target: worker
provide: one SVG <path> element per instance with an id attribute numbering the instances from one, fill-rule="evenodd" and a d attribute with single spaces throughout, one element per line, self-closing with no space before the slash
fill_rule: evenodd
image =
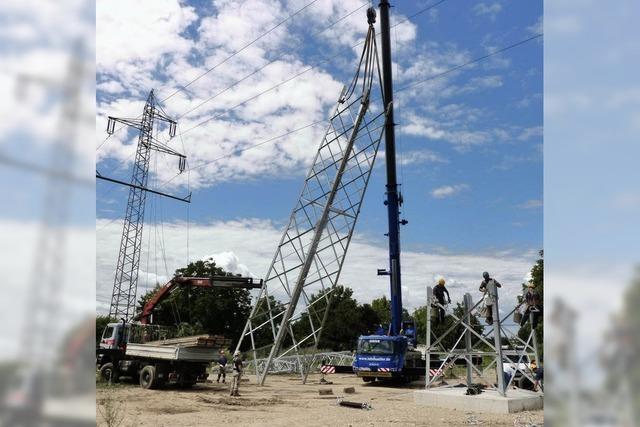
<path id="1" fill-rule="evenodd" d="M 504 385 L 505 389 L 506 389 L 513 376 L 515 375 L 517 371 L 515 366 L 516 365 L 512 363 L 504 365 L 503 368 L 503 373 Z"/>
<path id="2" fill-rule="evenodd" d="M 494 279 L 490 277 L 489 273 L 485 271 L 483 274 L 483 280 L 480 285 L 479 290 L 485 294 L 485 305 L 487 310 L 486 315 L 486 321 L 488 325 L 492 325 L 493 321 L 493 306 L 495 302 L 493 296 L 496 292 L 495 288 L 500 288 L 501 284 Z"/>
<path id="3" fill-rule="evenodd" d="M 445 287 L 445 278 L 440 278 L 437 285 L 434 287 L 433 294 L 439 304 L 436 307 L 438 315 L 438 319 L 439 323 L 443 323 L 445 318 L 445 311 L 444 306 L 451 303 L 450 295 L 448 291 Z M 445 300 L 445 292 L 446 294 L 447 300 Z"/>
<path id="4" fill-rule="evenodd" d="M 230 396 L 239 396 L 239 384 L 241 379 L 243 368 L 242 359 L 240 351 L 235 351 L 232 362 L 233 366 L 233 377 L 231 385 Z"/>
<path id="5" fill-rule="evenodd" d="M 538 366 L 535 372 L 534 391 L 543 390 L 544 388 L 544 374 L 543 361 L 540 361 L 540 366 Z"/>
<path id="6" fill-rule="evenodd" d="M 527 284 L 527 290 L 524 295 L 524 301 L 526 305 L 526 308 L 523 314 L 520 324 L 521 327 L 525 325 L 527 321 L 531 318 L 531 326 L 534 330 L 537 326 L 541 309 L 541 301 L 540 296 L 535 289 L 535 285 L 532 281 Z"/>
<path id="7" fill-rule="evenodd" d="M 217 381 L 215 382 L 219 382 L 221 377 L 222 377 L 222 383 L 225 383 L 226 379 L 226 371 L 227 359 L 225 356 L 224 350 L 220 350 L 220 356 L 218 360 L 218 374 Z"/>

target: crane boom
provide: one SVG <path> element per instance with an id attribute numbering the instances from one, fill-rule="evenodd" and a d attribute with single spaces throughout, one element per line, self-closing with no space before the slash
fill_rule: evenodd
<path id="1" fill-rule="evenodd" d="M 399 208 L 403 198 L 399 196 L 396 172 L 396 167 L 393 92 L 393 86 L 389 16 L 390 5 L 388 0 L 381 0 L 380 5 L 381 48 L 383 79 L 384 104 L 389 106 L 388 118 L 385 127 L 385 155 L 387 182 L 386 187 L 386 201 L 388 216 L 389 262 L 389 271 L 381 274 L 390 275 L 390 294 L 391 316 L 390 335 L 398 335 L 401 329 L 402 317 L 401 273 L 400 258 L 400 224 L 406 224 L 406 220 L 400 221 L 399 214 Z"/>
<path id="2" fill-rule="evenodd" d="M 148 324 L 152 313 L 156 306 L 172 293 L 176 288 L 187 286 L 192 286 L 210 288 L 245 289 L 257 289 L 262 288 L 263 280 L 256 281 L 252 278 L 239 277 L 235 276 L 225 276 L 219 275 L 210 277 L 192 277 L 176 276 L 159 289 L 145 305 L 141 313 L 138 318 L 142 324 Z"/>

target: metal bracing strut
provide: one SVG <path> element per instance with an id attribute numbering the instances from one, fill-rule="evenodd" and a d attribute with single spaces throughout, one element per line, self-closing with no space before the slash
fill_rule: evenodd
<path id="1" fill-rule="evenodd" d="M 494 321 L 494 327 L 488 331 L 481 334 L 474 330 L 471 321 L 471 314 L 481 305 L 482 299 L 474 304 L 469 293 L 464 295 L 464 311 L 460 317 L 450 313 L 455 322 L 432 343 L 431 338 L 432 333 L 431 320 L 431 308 L 433 292 L 431 287 L 427 287 L 427 340 L 425 357 L 427 362 L 426 379 L 426 389 L 430 388 L 436 378 L 430 375 L 430 362 L 432 356 L 444 357 L 438 370 L 442 371 L 444 367 L 452 364 L 458 359 L 465 359 L 467 367 L 466 379 L 468 387 L 472 385 L 472 378 L 474 372 L 480 382 L 485 382 L 484 378 L 490 369 L 495 366 L 497 388 L 492 383 L 487 384 L 490 388 L 494 388 L 504 397 L 514 377 L 505 385 L 502 364 L 506 359 L 502 347 L 502 338 L 507 337 L 522 344 L 522 349 L 515 348 L 511 354 L 518 358 L 515 364 L 516 370 L 533 383 L 534 379 L 530 372 L 523 370 L 520 366 L 524 356 L 537 358 L 538 351 L 535 339 L 535 330 L 532 330 L 527 339 L 523 340 L 504 327 L 502 323 L 512 315 L 519 305 L 504 316 L 500 316 L 497 305 L 498 298 L 497 289 L 494 285 L 489 291 L 493 305 Z M 434 348 L 440 343 L 459 326 L 463 327 L 462 333 L 457 339 L 452 348 L 439 351 Z M 492 358 L 492 362 L 481 370 L 472 364 L 475 356 L 488 356 Z M 457 348 L 464 338 L 464 348 Z M 488 340 L 489 334 L 493 334 L 493 343 Z M 438 303 L 434 303 L 438 308 L 445 309 Z M 477 337 L 476 341 L 472 342 L 472 336 Z M 478 344 L 485 348 L 480 349 Z"/>

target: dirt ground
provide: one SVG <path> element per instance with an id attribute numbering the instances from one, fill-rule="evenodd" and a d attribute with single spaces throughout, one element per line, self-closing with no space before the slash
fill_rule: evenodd
<path id="1" fill-rule="evenodd" d="M 209 383 L 196 385 L 191 391 L 168 388 L 157 390 L 143 390 L 131 382 L 112 386 L 102 385 L 97 388 L 97 420 L 99 426 L 109 425 L 105 419 L 105 405 L 110 408 L 111 420 L 122 420 L 121 426 L 193 426 L 216 425 L 251 426 L 376 426 L 386 425 L 401 426 L 456 426 L 471 425 L 494 426 L 541 426 L 543 422 L 543 411 L 528 412 L 506 415 L 482 413 L 417 406 L 413 400 L 413 390 L 424 388 L 424 382 L 415 382 L 408 386 L 401 387 L 379 384 L 366 384 L 352 375 L 335 374 L 326 376 L 332 385 L 319 385 L 319 375 L 310 375 L 306 385 L 302 385 L 299 377 L 276 375 L 267 377 L 265 386 L 256 386 L 254 375 L 248 375 L 249 381 L 241 384 L 240 397 L 229 397 L 228 384 Z M 345 400 L 369 403 L 373 409 L 367 410 L 339 407 L 336 403 L 336 396 L 345 396 Z M 332 388 L 335 396 L 319 396 L 319 388 Z M 355 394 L 343 394 L 343 387 L 355 386 Z"/>

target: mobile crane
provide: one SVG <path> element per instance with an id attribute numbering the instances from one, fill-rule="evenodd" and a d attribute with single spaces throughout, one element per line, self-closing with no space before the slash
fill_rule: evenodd
<path id="1" fill-rule="evenodd" d="M 230 340 L 220 337 L 187 337 L 177 340 L 171 345 L 154 343 L 159 337 L 158 328 L 151 324 L 153 309 L 178 288 L 193 286 L 205 288 L 252 289 L 262 288 L 262 280 L 233 276 L 219 276 L 208 277 L 192 277 L 176 276 L 159 289 L 144 306 L 142 312 L 134 318 L 135 323 L 127 323 L 124 319 L 118 323 L 109 323 L 104 330 L 97 351 L 97 367 L 103 379 L 117 381 L 120 375 L 139 376 L 142 388 L 153 388 L 168 382 L 188 387 L 207 378 L 206 369 L 209 363 L 215 359 L 220 348 L 230 344 Z M 132 341 L 134 326 L 140 326 L 142 331 L 141 336 Z M 184 340 L 196 342 L 196 348 L 189 348 L 184 345 Z"/>
<path id="2" fill-rule="evenodd" d="M 405 219 L 400 220 L 400 210 L 403 200 L 398 188 L 396 171 L 392 63 L 391 58 L 389 14 L 390 5 L 388 0 L 381 0 L 380 5 L 383 84 L 383 92 L 384 104 L 390 106 L 385 127 L 385 156 L 387 183 L 386 188 L 386 199 L 384 203 L 387 207 L 388 219 L 389 257 L 389 270 L 379 269 L 377 274 L 390 276 L 390 289 L 391 321 L 387 335 L 379 334 L 359 337 L 356 355 L 352 367 L 354 372 L 366 382 L 379 378 L 384 379 L 393 378 L 407 380 L 415 379 L 425 371 L 425 365 L 420 352 L 415 350 L 415 326 L 412 321 L 402 322 L 401 270 L 400 263 L 400 226 L 408 223 Z"/>

